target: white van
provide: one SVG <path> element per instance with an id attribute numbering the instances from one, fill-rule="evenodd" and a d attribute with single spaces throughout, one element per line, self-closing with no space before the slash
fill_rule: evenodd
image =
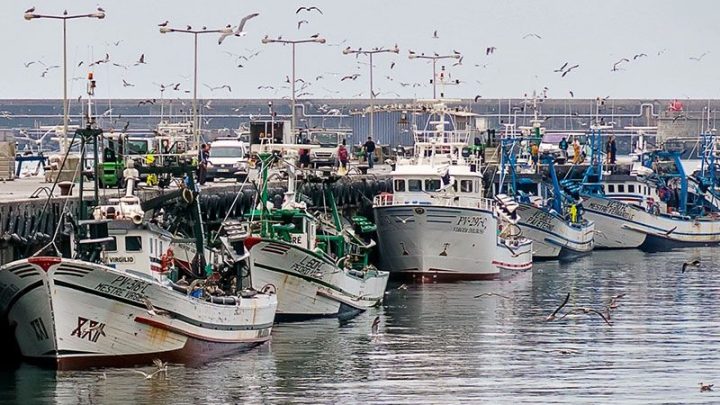
<path id="1" fill-rule="evenodd" d="M 232 138 L 230 139 L 219 139 L 211 143 L 209 163 L 206 177 L 207 181 L 211 181 L 217 178 L 234 178 L 238 181 L 244 181 L 247 176 L 248 162 L 248 151 L 244 142 Z"/>

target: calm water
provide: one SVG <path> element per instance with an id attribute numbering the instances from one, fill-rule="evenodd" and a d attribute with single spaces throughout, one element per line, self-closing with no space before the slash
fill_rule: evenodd
<path id="1" fill-rule="evenodd" d="M 720 391 L 699 393 L 699 381 L 720 384 L 720 274 L 714 262 L 720 257 L 720 249 L 707 248 L 648 255 L 637 251 L 599 252 L 572 263 L 539 263 L 532 272 L 510 276 L 503 281 L 414 286 L 389 293 L 385 307 L 369 312 L 342 326 L 335 319 L 276 326 L 271 345 L 195 369 L 172 364 L 166 380 L 148 380 L 128 369 L 57 373 L 26 365 L 0 374 L 0 398 L 3 402 L 86 403 L 409 403 L 720 403 Z M 585 316 L 546 323 L 543 318 L 557 306 L 567 292 L 572 292 L 571 305 L 601 307 L 612 294 L 628 293 L 613 314 L 613 326 L 606 326 L 600 318 Z M 681 274 L 681 262 L 695 255 L 702 257 L 704 267 Z M 380 337 L 370 336 L 370 322 L 377 314 L 382 318 Z M 491 291 L 506 295 L 511 299 L 494 297 L 474 299 L 474 295 Z M 577 354 L 561 354 L 558 349 L 574 349 Z M 108 379 L 97 381 L 104 371 Z"/>

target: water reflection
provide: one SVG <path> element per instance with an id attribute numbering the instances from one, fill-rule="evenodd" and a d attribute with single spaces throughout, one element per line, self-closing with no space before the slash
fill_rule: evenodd
<path id="1" fill-rule="evenodd" d="M 345 323 L 330 319 L 276 326 L 271 345 L 196 368 L 172 365 L 167 379 L 147 380 L 130 369 L 113 369 L 56 374 L 27 365 L 2 373 L 2 402 L 93 403 L 131 402 L 148 403 L 415 403 L 489 402 L 494 403 L 640 403 L 655 402 L 712 403 L 718 400 L 713 392 L 700 394 L 698 382 L 714 383 L 719 358 L 720 324 L 714 319 L 720 308 L 720 288 L 716 249 L 709 248 L 652 254 L 631 250 L 599 252 L 570 263 L 542 262 L 531 272 L 506 275 L 499 281 L 422 285 L 390 290 L 383 308 L 378 308 Z M 612 314 L 613 326 L 606 325 L 599 317 L 582 315 L 553 322 L 543 321 L 570 291 L 570 305 L 602 308 L 614 294 L 627 293 Z M 704 267 L 681 274 L 681 263 L 693 256 L 700 256 Z M 380 336 L 370 336 L 370 324 L 377 314 L 381 317 Z M 509 297 L 472 297 L 488 291 Z M 108 378 L 98 380 L 104 371 Z"/>

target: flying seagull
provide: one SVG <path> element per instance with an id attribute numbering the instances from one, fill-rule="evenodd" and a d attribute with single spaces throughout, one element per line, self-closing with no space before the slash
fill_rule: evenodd
<path id="1" fill-rule="evenodd" d="M 134 84 L 132 84 L 128 82 L 124 79 L 122 79 L 123 85 L 123 87 L 134 87 Z"/>
<path id="2" fill-rule="evenodd" d="M 505 299 L 510 299 L 510 297 L 496 293 L 491 292 L 489 293 L 484 293 L 474 296 L 474 298 L 479 298 L 483 297 L 496 296 Z"/>
<path id="3" fill-rule="evenodd" d="M 258 14 L 260 13 L 252 13 L 242 18 L 235 32 L 235 36 L 244 36 L 247 34 L 244 30 L 245 25 L 247 21 L 260 15 Z"/>
<path id="4" fill-rule="evenodd" d="M 633 60 L 637 60 L 639 58 L 643 57 L 647 57 L 648 55 L 644 53 L 639 53 L 641 54 L 637 54 L 633 56 Z"/>
<path id="5" fill-rule="evenodd" d="M 625 58 L 621 58 L 621 59 L 613 64 L 613 67 L 611 71 L 615 71 L 620 70 L 616 67 L 620 64 L 624 62 L 629 62 L 629 59 Z"/>
<path id="6" fill-rule="evenodd" d="M 435 39 L 439 39 L 438 32 L 439 31 L 435 30 L 434 29 L 433 36 L 432 38 Z"/>
<path id="7" fill-rule="evenodd" d="M 551 321 L 555 320 L 558 313 L 568 302 L 570 297 L 570 293 L 567 293 L 565 299 L 560 306 L 557 307 L 554 312 L 546 317 L 545 321 Z"/>
<path id="8" fill-rule="evenodd" d="M 306 20 L 302 20 L 298 21 L 297 26 L 298 31 L 300 29 L 302 24 L 305 23 L 310 23 Z"/>
<path id="9" fill-rule="evenodd" d="M 696 61 L 698 62 L 702 60 L 702 58 L 708 54 L 708 52 L 704 52 L 704 53 L 697 57 L 691 57 L 688 59 Z"/>
<path id="10" fill-rule="evenodd" d="M 147 297 L 143 297 L 143 300 L 145 305 L 147 309 L 148 314 L 155 316 L 165 315 L 169 315 L 169 312 L 161 309 L 155 308 L 152 303 Z"/>
<path id="11" fill-rule="evenodd" d="M 579 67 L 580 66 L 576 64 L 568 68 L 567 69 L 561 76 L 561 77 L 565 77 L 570 71 Z"/>
<path id="12" fill-rule="evenodd" d="M 492 46 L 491 47 L 487 47 L 486 50 L 486 55 L 490 55 L 490 54 L 494 53 L 494 52 L 496 49 L 496 47 Z"/>
<path id="13" fill-rule="evenodd" d="M 34 6 L 32 7 L 31 8 L 26 10 L 25 13 L 33 13 L 35 11 L 36 7 Z"/>
<path id="14" fill-rule="evenodd" d="M 481 95 L 476 95 L 474 99 L 474 103 L 475 102 L 477 103 L 481 97 Z"/>
<path id="15" fill-rule="evenodd" d="M 569 91 L 570 96 L 573 98 L 574 98 L 574 94 L 573 91 Z"/>
<path id="16" fill-rule="evenodd" d="M 555 69 L 554 72 L 563 72 L 566 67 L 568 66 L 569 62 L 565 62 L 559 69 Z"/>
<path id="17" fill-rule="evenodd" d="M 157 25 L 161 27 L 166 27 L 169 23 L 169 21 L 167 20 L 164 22 Z"/>
<path id="18" fill-rule="evenodd" d="M 313 6 L 309 7 L 301 6 L 296 10 L 296 14 L 304 10 L 309 12 L 313 10 L 315 10 L 321 14 L 322 16 L 323 12 L 317 7 Z"/>
<path id="19" fill-rule="evenodd" d="M 700 267 L 700 260 L 696 258 L 696 259 L 691 260 L 683 263 L 682 266 L 682 273 L 686 272 L 687 268 L 690 267 Z"/>
<path id="20" fill-rule="evenodd" d="M 377 336 L 378 332 L 379 332 L 380 318 L 379 316 L 376 316 L 371 325 L 371 329 L 372 333 L 373 336 Z"/>
<path id="21" fill-rule="evenodd" d="M 361 75 L 356 73 L 356 74 L 349 75 L 342 77 L 340 81 L 343 81 L 348 79 L 352 80 L 355 80 Z"/>
<path id="22" fill-rule="evenodd" d="M 542 39 L 542 37 L 537 34 L 533 33 L 529 33 L 525 35 L 524 34 L 523 39 L 525 39 L 529 37 L 534 37 L 538 39 Z"/>
<path id="23" fill-rule="evenodd" d="M 612 326 L 612 322 L 608 319 L 606 315 L 599 311 L 595 309 L 586 307 L 578 307 L 574 308 L 564 315 L 559 319 L 562 319 L 572 313 L 593 314 L 599 315 L 608 326 Z"/>
<path id="24" fill-rule="evenodd" d="M 145 59 L 144 53 L 143 55 L 142 53 L 139 59 L 135 64 L 136 66 L 140 64 L 146 64 Z"/>

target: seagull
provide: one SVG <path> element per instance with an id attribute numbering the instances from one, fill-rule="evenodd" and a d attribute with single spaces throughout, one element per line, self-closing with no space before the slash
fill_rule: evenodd
<path id="1" fill-rule="evenodd" d="M 487 47 L 486 50 L 486 55 L 490 55 L 490 54 L 494 53 L 494 52 L 496 49 L 496 47 L 492 46 L 491 47 Z"/>
<path id="2" fill-rule="evenodd" d="M 648 55 L 644 53 L 639 53 L 641 54 L 637 54 L 633 56 L 633 60 L 637 60 L 639 58 L 643 57 L 647 57 Z"/>
<path id="3" fill-rule="evenodd" d="M 260 13 L 252 13 L 242 18 L 234 34 L 236 36 L 244 36 L 247 34 L 244 30 L 245 25 L 247 21 L 260 15 L 258 14 Z"/>
<path id="4" fill-rule="evenodd" d="M 402 284 L 395 289 L 399 290 L 407 290 L 407 285 L 403 283 L 404 284 Z"/>
<path id="5" fill-rule="evenodd" d="M 700 392 L 713 391 L 712 388 L 715 385 L 713 384 L 703 384 L 703 382 L 701 382 L 699 383 L 700 387 Z"/>
<path id="6" fill-rule="evenodd" d="M 100 6 L 98 6 L 97 9 L 97 11 L 105 13 L 104 12 L 106 11 Z"/>
<path id="7" fill-rule="evenodd" d="M 296 14 L 300 13 L 299 12 L 304 10 L 309 12 L 313 10 L 315 10 L 321 14 L 322 16 L 323 12 L 317 7 L 313 6 L 309 7 L 301 6 L 296 10 Z"/>
<path id="8" fill-rule="evenodd" d="M 145 378 L 146 379 L 151 379 L 155 377 L 155 375 L 156 375 L 161 372 L 165 372 L 167 370 L 162 370 L 158 369 L 151 373 L 146 373 L 140 370 L 133 370 L 135 373 L 143 375 Z"/>
<path id="9" fill-rule="evenodd" d="M 145 305 L 147 309 L 148 314 L 155 316 L 168 315 L 169 315 L 169 312 L 164 310 L 155 308 L 152 303 L 147 297 L 143 297 L 143 300 Z"/>
<path id="10" fill-rule="evenodd" d="M 342 77 L 340 81 L 343 81 L 348 79 L 352 80 L 356 80 L 360 75 L 361 74 L 352 74 L 354 75 L 349 75 Z"/>
<path id="11" fill-rule="evenodd" d="M 580 66 L 576 64 L 568 68 L 567 69 L 561 76 L 562 77 L 564 77 L 572 70 L 579 67 Z"/>
<path id="12" fill-rule="evenodd" d="M 436 29 L 433 34 L 433 37 L 431 38 L 435 39 L 439 39 L 438 32 Z"/>
<path id="13" fill-rule="evenodd" d="M 625 293 L 621 294 L 618 294 L 611 297 L 610 302 L 607 307 L 609 309 L 615 309 L 618 307 L 617 300 L 618 300 L 626 296 L 628 294 L 623 294 Z"/>
<path id="14" fill-rule="evenodd" d="M 297 26 L 298 31 L 300 29 L 302 24 L 305 23 L 310 23 L 306 20 L 302 20 L 298 21 Z"/>
<path id="15" fill-rule="evenodd" d="M 123 87 L 134 87 L 135 85 L 128 82 L 124 79 L 122 79 L 123 83 Z"/>
<path id="16" fill-rule="evenodd" d="M 61 66 L 54 65 L 46 68 L 41 75 L 41 77 L 45 77 L 46 75 L 49 71 L 50 70 L 55 68 L 59 68 Z"/>
<path id="17" fill-rule="evenodd" d="M 379 331 L 380 320 L 380 316 L 376 316 L 371 325 L 371 329 L 372 333 L 373 336 L 377 336 Z"/>
<path id="18" fill-rule="evenodd" d="M 477 103 L 482 96 L 480 95 L 476 95 L 474 99 L 474 102 Z"/>
<path id="19" fill-rule="evenodd" d="M 566 67 L 568 66 L 569 62 L 565 62 L 559 69 L 555 69 L 554 72 L 563 72 Z"/>
<path id="20" fill-rule="evenodd" d="M 32 61 L 24 63 L 24 66 L 27 68 L 31 65 L 37 62 L 35 61 Z"/>
<path id="21" fill-rule="evenodd" d="M 97 377 L 97 381 L 100 381 L 107 380 L 107 377 L 106 372 L 103 372 L 102 375 L 101 375 Z"/>
<path id="22" fill-rule="evenodd" d="M 704 53 L 697 57 L 691 57 L 688 59 L 696 61 L 698 62 L 702 60 L 702 58 L 708 54 L 708 52 L 704 52 Z"/>
<path id="23" fill-rule="evenodd" d="M 148 104 L 153 104 L 155 103 L 155 99 L 149 99 L 141 101 L 138 104 L 138 106 Z"/>
<path id="24" fill-rule="evenodd" d="M 212 87 L 206 84 L 203 85 L 205 86 L 212 91 L 218 90 L 220 89 L 227 88 L 230 93 L 232 91 L 230 86 L 226 84 L 220 85 L 222 86 Z"/>
<path id="25" fill-rule="evenodd" d="M 36 9 L 34 5 L 33 7 L 30 7 L 32 8 L 26 10 L 25 13 L 33 13 L 35 10 Z"/>
<path id="26" fill-rule="evenodd" d="M 551 321 L 555 320 L 558 313 L 568 302 L 570 297 L 570 293 L 567 293 L 565 300 L 563 301 L 561 305 L 556 308 L 554 312 L 546 317 L 545 321 Z"/>
<path id="27" fill-rule="evenodd" d="M 596 314 L 601 317 L 606 324 L 610 326 L 612 326 L 612 324 L 610 320 L 606 317 L 606 315 L 599 311 L 595 309 L 586 307 L 576 307 L 571 310 L 560 318 L 561 319 L 565 318 L 567 316 L 572 313 L 592 314 Z"/>
<path id="28" fill-rule="evenodd" d="M 461 55 L 459 59 L 458 57 L 457 63 L 456 61 L 452 66 L 457 66 L 462 65 L 462 62 L 464 57 L 462 56 Z"/>
<path id="29" fill-rule="evenodd" d="M 542 39 L 542 37 L 537 34 L 533 33 L 529 33 L 525 35 L 524 34 L 523 39 L 525 39 L 529 37 L 534 37 L 538 39 Z"/>
<path id="30" fill-rule="evenodd" d="M 613 67 L 611 71 L 615 71 L 620 70 L 616 67 L 620 64 L 624 62 L 629 62 L 629 59 L 625 58 L 621 58 L 621 59 L 613 64 Z"/>
<path id="31" fill-rule="evenodd" d="M 211 107 L 212 101 L 213 100 L 209 100 L 204 106 L 205 109 L 212 109 Z"/>
<path id="32" fill-rule="evenodd" d="M 692 266 L 693 267 L 700 267 L 701 262 L 700 261 L 698 258 L 692 260 L 684 262 L 682 265 L 682 273 L 686 272 L 687 268 Z"/>
<path id="33" fill-rule="evenodd" d="M 570 96 L 573 98 L 574 98 L 574 94 L 573 91 L 569 91 Z"/>
<path id="34" fill-rule="evenodd" d="M 143 55 L 142 53 L 139 59 L 135 64 L 135 66 L 139 65 L 140 64 L 146 64 L 145 59 L 144 53 Z"/>
<path id="35" fill-rule="evenodd" d="M 164 22 L 157 25 L 161 27 L 166 27 L 169 23 L 169 21 L 167 20 Z"/>
<path id="36" fill-rule="evenodd" d="M 188 26 L 187 24 L 186 29 L 188 31 L 192 30 L 192 28 L 189 24 Z"/>
<path id="37" fill-rule="evenodd" d="M 484 293 L 474 296 L 474 298 L 479 298 L 483 297 L 496 296 L 505 299 L 510 299 L 510 297 L 503 295 L 491 292 L 489 293 Z"/>

